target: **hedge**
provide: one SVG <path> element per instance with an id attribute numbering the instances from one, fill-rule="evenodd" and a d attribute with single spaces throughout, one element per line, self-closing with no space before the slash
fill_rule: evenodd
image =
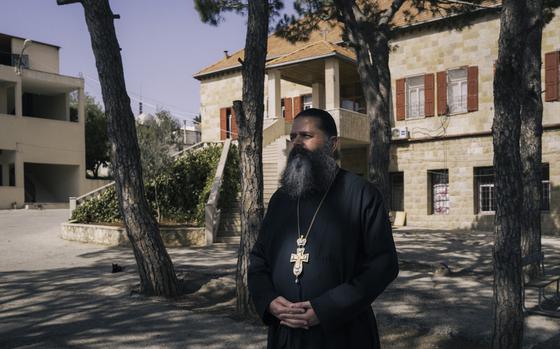
<path id="1" fill-rule="evenodd" d="M 176 159 L 169 168 L 165 169 L 151 181 L 145 183 L 146 196 L 151 209 L 155 217 L 159 215 L 161 223 L 179 223 L 194 224 L 198 226 L 204 226 L 204 212 L 223 145 L 212 145 L 200 150 L 190 152 Z M 79 223 L 122 223 L 122 218 L 118 208 L 115 188 L 111 187 L 99 196 L 88 200 L 78 206 L 72 215 L 71 219 Z M 237 147 L 233 145 L 230 149 L 224 173 L 218 206 L 222 210 L 227 209 L 228 204 L 236 200 L 240 188 L 239 159 Z"/>

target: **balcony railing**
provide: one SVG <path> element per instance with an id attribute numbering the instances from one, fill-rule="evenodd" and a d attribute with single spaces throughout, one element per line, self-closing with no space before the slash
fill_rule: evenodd
<path id="1" fill-rule="evenodd" d="M 457 97 L 453 97 L 450 101 L 450 104 L 448 105 L 449 111 L 449 113 L 453 114 L 454 113 L 460 113 L 467 112 L 467 100 L 466 96 L 455 96 Z"/>
<path id="2" fill-rule="evenodd" d="M 408 105 L 408 110 L 407 119 L 411 119 L 422 118 L 425 116 L 424 104 L 414 104 L 412 103 Z"/>
<path id="3" fill-rule="evenodd" d="M 0 52 L 0 64 L 5 65 L 17 67 L 20 56 L 19 54 L 8 53 L 4 52 Z M 22 55 L 21 58 L 20 67 L 29 69 L 29 56 L 27 55 Z"/>

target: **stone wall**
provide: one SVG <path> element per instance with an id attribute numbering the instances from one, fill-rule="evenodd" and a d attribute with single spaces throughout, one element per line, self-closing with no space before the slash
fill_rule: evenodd
<path id="1" fill-rule="evenodd" d="M 124 227 L 85 224 L 63 223 L 61 226 L 60 238 L 67 240 L 113 246 L 130 246 Z M 173 228 L 161 227 L 160 233 L 166 247 L 204 246 L 206 242 L 205 232 L 204 228 L 180 227 Z"/>
<path id="2" fill-rule="evenodd" d="M 492 167 L 493 155 L 492 137 L 488 136 L 419 142 L 403 142 L 393 145 L 390 172 L 404 172 L 404 207 L 407 214 L 407 225 L 447 229 L 491 229 L 493 225 L 494 215 L 477 213 L 477 206 L 475 190 L 475 167 Z M 560 180 L 560 130 L 546 130 L 543 136 L 543 163 L 548 163 L 549 167 L 551 187 L 550 202 L 551 210 L 542 214 L 543 232 L 550 234 L 557 234 L 560 226 L 560 188 L 558 184 Z M 449 214 L 431 214 L 429 172 L 438 170 L 448 170 L 449 180 Z"/>

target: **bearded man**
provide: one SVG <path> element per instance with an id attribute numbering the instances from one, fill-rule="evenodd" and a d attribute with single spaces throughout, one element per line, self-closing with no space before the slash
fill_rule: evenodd
<path id="1" fill-rule="evenodd" d="M 379 337 L 371 304 L 398 275 L 398 262 L 389 220 L 380 192 L 364 179 L 339 168 L 335 158 L 338 142 L 336 124 L 328 112 L 313 108 L 302 111 L 294 119 L 290 136 L 291 147 L 286 168 L 281 179 L 281 186 L 272 197 L 256 243 L 251 253 L 248 278 L 251 295 L 257 311 L 268 328 L 268 348 L 337 348 L 379 348 Z"/>

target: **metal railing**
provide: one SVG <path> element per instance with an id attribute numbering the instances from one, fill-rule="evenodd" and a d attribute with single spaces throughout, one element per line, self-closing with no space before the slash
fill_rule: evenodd
<path id="1" fill-rule="evenodd" d="M 421 118 L 425 116 L 425 113 L 424 104 L 414 104 L 412 103 L 408 105 L 407 115 L 407 119 L 412 119 Z"/>
<path id="2" fill-rule="evenodd" d="M 449 112 L 450 113 L 456 113 L 467 112 L 467 100 L 466 96 L 456 96 L 451 99 L 450 104 L 448 104 Z"/>
<path id="3" fill-rule="evenodd" d="M 0 64 L 7 65 L 15 67 L 19 64 L 18 63 L 20 56 L 19 54 L 16 54 L 4 52 L 0 52 Z M 21 56 L 20 68 L 24 68 L 29 69 L 29 56 L 25 54 Z"/>
<path id="4" fill-rule="evenodd" d="M 94 190 L 84 194 L 78 197 L 69 197 L 70 218 L 74 210 L 82 203 L 92 198 L 98 197 L 100 195 L 105 191 L 115 185 L 115 180 L 105 185 Z M 208 145 L 208 142 L 199 142 L 183 150 L 173 154 L 172 157 L 176 158 L 187 152 L 196 150 L 204 147 Z"/>

